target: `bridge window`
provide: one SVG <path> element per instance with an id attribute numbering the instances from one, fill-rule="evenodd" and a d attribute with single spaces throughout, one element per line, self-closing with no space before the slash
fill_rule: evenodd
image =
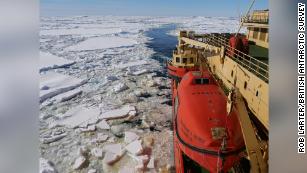
<path id="1" fill-rule="evenodd" d="M 179 63 L 180 63 L 180 58 L 176 57 L 176 62 Z"/>
<path id="2" fill-rule="evenodd" d="M 253 33 L 253 37 L 254 39 L 258 39 L 259 28 L 254 28 Z"/>
<path id="3" fill-rule="evenodd" d="M 260 33 L 260 38 L 258 38 L 262 41 L 265 41 L 268 30 L 267 28 L 261 28 Z"/>
<path id="4" fill-rule="evenodd" d="M 190 58 L 190 63 L 194 63 L 194 62 L 193 58 Z"/>
<path id="5" fill-rule="evenodd" d="M 187 63 L 187 58 L 183 58 L 182 61 L 182 63 Z"/>
<path id="6" fill-rule="evenodd" d="M 199 78 L 195 79 L 195 84 L 209 84 L 209 79 L 207 78 Z"/>

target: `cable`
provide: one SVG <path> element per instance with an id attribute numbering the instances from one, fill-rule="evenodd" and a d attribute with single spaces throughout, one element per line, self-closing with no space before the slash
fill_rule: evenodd
<path id="1" fill-rule="evenodd" d="M 251 9 L 255 2 L 255 0 L 252 0 L 252 1 L 245 15 L 245 16 L 249 16 L 248 15 Z M 240 25 L 238 30 L 236 34 L 235 33 L 235 38 L 237 35 L 240 31 L 242 27 L 243 23 L 244 22 L 240 22 Z"/>

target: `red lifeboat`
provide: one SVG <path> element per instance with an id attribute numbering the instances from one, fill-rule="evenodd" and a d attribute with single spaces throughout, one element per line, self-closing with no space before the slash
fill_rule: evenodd
<path id="1" fill-rule="evenodd" d="M 174 144 L 175 156 L 176 172 L 181 173 L 185 172 L 190 173 L 206 171 L 213 172 L 226 172 L 241 158 L 239 154 L 243 151 L 245 147 L 240 125 L 235 110 L 229 115 L 227 114 L 226 109 L 227 99 L 224 93 L 208 71 L 202 72 L 196 71 L 192 71 L 185 74 L 177 88 L 173 88 L 173 113 L 174 135 Z"/>

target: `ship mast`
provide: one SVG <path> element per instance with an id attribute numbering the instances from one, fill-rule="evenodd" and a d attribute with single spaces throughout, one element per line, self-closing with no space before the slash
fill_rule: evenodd
<path id="1" fill-rule="evenodd" d="M 245 16 L 249 16 L 247 15 L 249 14 L 251 9 L 255 2 L 255 0 L 252 0 L 252 1 L 247 11 Z M 240 22 L 240 25 L 237 32 L 236 31 L 235 38 L 237 35 L 240 31 L 243 25 L 243 22 Z"/>

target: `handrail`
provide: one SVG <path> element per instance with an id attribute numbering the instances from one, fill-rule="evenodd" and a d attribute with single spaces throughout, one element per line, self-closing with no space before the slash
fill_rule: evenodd
<path id="1" fill-rule="evenodd" d="M 189 38 L 191 39 L 212 45 L 220 47 L 223 46 L 225 47 L 225 54 L 232 59 L 237 62 L 248 70 L 265 80 L 267 83 L 268 81 L 268 64 L 265 63 L 243 52 L 236 49 L 235 49 L 228 44 L 228 39 L 224 37 L 220 34 L 205 34 L 201 37 L 193 38 Z M 231 51 L 233 54 L 232 56 L 230 53 Z"/>
<path id="2" fill-rule="evenodd" d="M 261 23 L 268 24 L 269 22 L 269 18 L 268 16 L 258 15 L 250 15 L 252 16 L 248 15 L 250 16 L 245 16 L 241 18 L 241 22 L 246 23 Z"/>

